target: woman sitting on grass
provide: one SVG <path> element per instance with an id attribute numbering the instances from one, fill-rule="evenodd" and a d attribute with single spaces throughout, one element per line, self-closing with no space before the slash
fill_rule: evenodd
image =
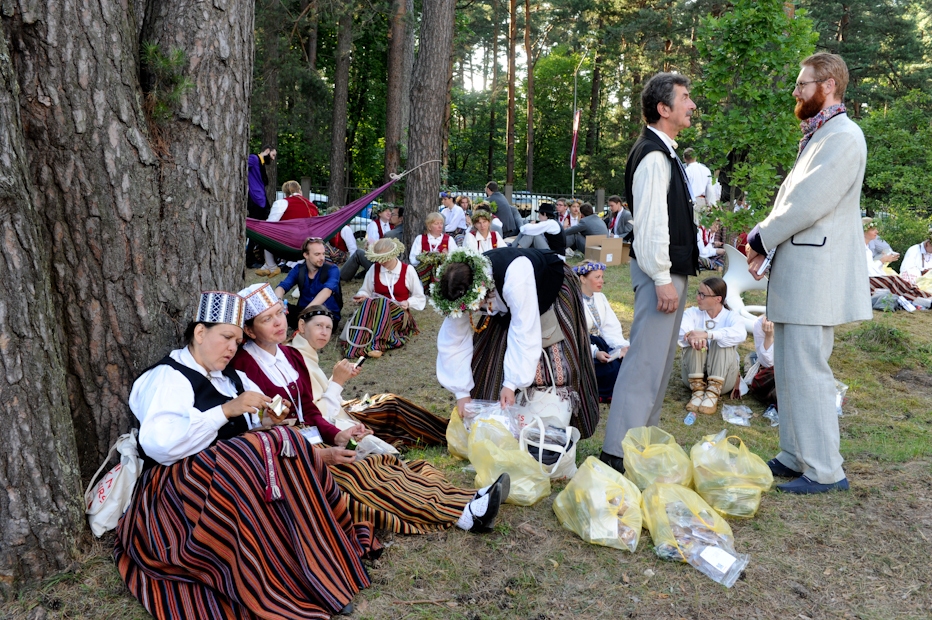
<path id="1" fill-rule="evenodd" d="M 464 244 L 465 247 L 476 252 L 482 253 L 497 248 L 507 246 L 500 232 L 492 231 L 492 217 L 491 213 L 485 210 L 476 210 L 473 215 L 472 221 L 474 226 L 475 232 L 467 232 L 465 237 Z"/>
<path id="2" fill-rule="evenodd" d="M 427 215 L 425 221 L 425 233 L 414 238 L 409 256 L 410 264 L 415 267 L 423 287 L 428 287 L 434 280 L 433 275 L 435 267 L 441 263 L 458 246 L 452 236 L 444 233 L 445 219 L 440 213 L 433 212 Z"/>
<path id="3" fill-rule="evenodd" d="M 597 262 L 585 261 L 572 269 L 579 277 L 582 297 L 586 311 L 586 320 L 589 333 L 590 344 L 599 390 L 600 402 L 610 403 L 621 363 L 630 343 L 624 338 L 622 328 L 606 297 L 601 291 L 604 285 L 604 271 L 607 265 Z"/>

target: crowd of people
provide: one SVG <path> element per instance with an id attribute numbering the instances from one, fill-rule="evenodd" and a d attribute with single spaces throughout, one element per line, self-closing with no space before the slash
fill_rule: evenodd
<path id="1" fill-rule="evenodd" d="M 791 478 L 778 489 L 800 495 L 849 489 L 840 453 L 834 379 L 829 364 L 835 325 L 871 317 L 867 279 L 883 278 L 894 291 L 923 284 L 932 266 L 932 236 L 907 250 L 898 275 L 886 267 L 900 256 L 878 243 L 873 220 L 860 220 L 859 197 L 866 152 L 862 133 L 844 112 L 847 67 L 837 55 L 820 53 L 803 60 L 794 91 L 803 131 L 798 160 L 780 189 L 773 211 L 747 235 L 747 268 L 755 278 L 770 277 L 767 313 L 753 324 L 754 355 L 741 375 L 738 347 L 748 339 L 744 318 L 727 306 L 727 281 L 717 276 L 699 281 L 695 302 L 687 307 L 688 277 L 723 266 L 721 222 L 700 229 L 695 214 L 718 200 L 711 173 L 688 148 L 680 161 L 676 137 L 691 124 L 690 81 L 681 74 L 659 73 L 646 82 L 640 98 L 645 125 L 625 169 L 625 196 L 610 196 L 604 220 L 588 203 L 562 200 L 538 206 L 538 221 L 525 223 L 492 181 L 482 202 L 444 192 L 409 249 L 402 244 L 403 208 L 377 206 L 362 241 L 346 226 L 331 239 L 307 238 L 299 261 L 276 287 L 264 281 L 237 292 L 202 292 L 181 346 L 142 374 L 134 383 L 128 404 L 139 423 L 139 446 L 146 467 L 118 530 L 115 555 L 120 573 L 133 594 L 157 617 L 324 617 L 352 611 L 352 597 L 371 582 L 362 560 L 379 556 L 375 529 L 415 535 L 454 527 L 478 533 L 489 532 L 511 487 L 507 473 L 480 490 L 456 487 L 426 461 L 403 461 L 398 447 L 443 444 L 448 421 L 395 393 L 343 402 L 342 393 L 366 359 L 405 345 L 418 331 L 415 315 L 429 304 L 444 318 L 437 335 L 436 378 L 463 412 L 473 399 L 497 401 L 504 409 L 521 403 L 534 388 L 555 387 L 582 439 L 595 434 L 602 402 L 610 407 L 600 459 L 624 473 L 623 437 L 632 428 L 658 425 L 675 357 L 679 354 L 689 413 L 716 414 L 722 399 L 749 391 L 764 404 L 779 406 L 781 452 L 767 463 L 774 475 Z M 590 260 L 566 263 L 591 235 L 612 235 L 630 242 L 634 312 L 629 341 L 604 291 L 606 265 Z M 279 220 L 316 216 L 316 209 L 293 180 L 284 184 L 285 199 L 266 206 L 262 166 L 276 154 L 268 150 L 249 157 L 249 212 Z M 328 378 L 318 354 L 338 333 L 343 355 Z M 344 318 L 342 286 L 362 275 L 362 284 L 351 296 L 356 308 Z M 823 269 L 836 275 L 823 286 L 813 287 L 798 273 Z M 267 252 L 256 274 L 271 278 L 280 266 Z M 293 308 L 284 300 L 297 287 Z"/>

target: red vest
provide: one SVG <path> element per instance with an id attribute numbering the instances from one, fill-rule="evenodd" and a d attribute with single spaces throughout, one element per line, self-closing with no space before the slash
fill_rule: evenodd
<path id="1" fill-rule="evenodd" d="M 407 270 L 409 267 L 406 263 L 401 263 L 401 270 L 399 279 L 395 284 L 393 288 L 394 295 L 391 295 L 386 285 L 381 281 L 380 274 L 382 267 L 380 263 L 374 263 L 374 292 L 379 295 L 398 301 L 407 301 L 410 295 L 405 283 Z"/>
<path id="2" fill-rule="evenodd" d="M 338 232 L 331 240 L 331 245 L 336 248 L 344 252 L 348 252 L 348 248 L 345 242 L 342 237 L 342 232 Z"/>
<path id="3" fill-rule="evenodd" d="M 447 234 L 443 234 L 440 243 L 438 247 L 435 251 L 442 253 L 447 252 L 449 243 L 449 237 Z M 429 243 L 427 233 L 420 236 L 422 239 L 421 244 L 421 248 L 422 252 L 430 252 L 431 250 Z"/>
<path id="4" fill-rule="evenodd" d="M 282 216 L 280 221 L 290 220 L 304 218 L 314 217 L 319 215 L 317 208 L 313 203 L 302 196 L 295 194 L 287 198 L 288 207 Z"/>

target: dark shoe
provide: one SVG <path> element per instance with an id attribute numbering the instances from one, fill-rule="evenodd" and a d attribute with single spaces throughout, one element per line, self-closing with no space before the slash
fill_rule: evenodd
<path id="1" fill-rule="evenodd" d="M 473 525 L 470 531 L 474 533 L 486 533 L 492 531 L 494 522 L 499 512 L 502 501 L 502 483 L 496 481 L 488 492 L 489 500 L 485 514 L 481 516 L 477 516 L 473 515 Z M 472 513 L 471 505 L 467 505 L 467 509 Z"/>
<path id="2" fill-rule="evenodd" d="M 786 493 L 801 494 L 816 494 L 834 491 L 845 491 L 849 490 L 849 485 L 846 478 L 836 482 L 828 484 L 822 484 L 815 482 L 803 475 L 798 478 L 785 484 L 777 485 L 778 490 Z"/>
<path id="3" fill-rule="evenodd" d="M 348 603 L 344 608 L 339 611 L 337 615 L 341 615 L 346 616 L 353 614 L 354 610 L 354 606 L 353 603 Z"/>
<path id="4" fill-rule="evenodd" d="M 285 274 L 290 273 L 290 272 L 292 268 L 290 267 L 286 264 L 282 264 L 278 266 L 280 267 L 281 273 Z"/>
<path id="5" fill-rule="evenodd" d="M 623 475 L 625 471 L 623 458 L 608 454 L 603 451 L 600 454 L 599 459 Z"/>
<path id="6" fill-rule="evenodd" d="M 773 458 L 766 463 L 774 476 L 792 478 L 798 478 L 802 476 L 802 472 L 796 471 L 786 466 L 776 458 Z"/>
<path id="7" fill-rule="evenodd" d="M 500 485 L 501 492 L 500 497 L 500 503 L 504 503 L 507 499 L 510 493 L 510 476 L 507 472 L 503 472 L 496 481 L 496 484 Z"/>

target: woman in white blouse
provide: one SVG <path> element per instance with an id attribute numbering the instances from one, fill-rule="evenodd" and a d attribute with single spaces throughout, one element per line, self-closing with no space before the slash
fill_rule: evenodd
<path id="1" fill-rule="evenodd" d="M 742 317 L 724 304 L 728 286 L 722 278 L 712 277 L 702 281 L 697 292 L 697 307 L 687 308 L 684 312 L 680 328 L 679 345 L 683 348 L 682 369 L 683 382 L 692 390 L 692 396 L 686 407 L 687 411 L 713 415 L 717 411 L 719 399 L 725 388 L 731 390 L 736 386 L 739 376 L 739 364 L 737 346 L 746 339 L 747 334 Z"/>
<path id="2" fill-rule="evenodd" d="M 427 303 L 424 290 L 415 268 L 400 261 L 398 257 L 404 250 L 404 245 L 396 239 L 385 237 L 366 250 L 366 257 L 374 263 L 367 272 L 362 286 L 353 297 L 353 301 L 360 304 L 349 323 L 344 353 L 346 357 L 355 358 L 364 355 L 380 357 L 383 351 L 403 346 L 408 339 L 419 332 L 410 310 L 422 311 Z"/>
<path id="3" fill-rule="evenodd" d="M 507 246 L 500 232 L 492 231 L 492 217 L 491 213 L 485 210 L 477 210 L 473 213 L 472 220 L 476 232 L 468 232 L 465 237 L 464 246 L 469 249 L 482 253 L 497 248 Z"/>
<path id="4" fill-rule="evenodd" d="M 895 271 L 887 266 L 888 264 L 898 259 L 900 255 L 896 252 L 883 254 L 876 260 L 873 257 L 873 253 L 868 246 L 878 235 L 878 230 L 872 218 L 866 217 L 861 219 L 864 232 L 865 250 L 869 277 L 893 275 L 897 275 Z"/>
<path id="5" fill-rule="evenodd" d="M 444 233 L 445 219 L 440 213 L 432 212 L 425 217 L 425 228 L 426 232 L 415 237 L 409 253 L 410 264 L 415 267 L 421 280 L 422 286 L 427 287 L 433 280 L 433 269 L 442 262 L 458 246 L 452 235 Z"/>
<path id="6" fill-rule="evenodd" d="M 610 402 L 622 360 L 628 349 L 630 342 L 624 338 L 622 328 L 606 297 L 601 291 L 604 285 L 604 272 L 606 265 L 597 262 L 585 261 L 572 269 L 579 277 L 582 297 L 586 311 L 586 318 L 590 341 L 590 347 L 595 366 L 595 370 L 599 388 L 599 402 Z"/>

